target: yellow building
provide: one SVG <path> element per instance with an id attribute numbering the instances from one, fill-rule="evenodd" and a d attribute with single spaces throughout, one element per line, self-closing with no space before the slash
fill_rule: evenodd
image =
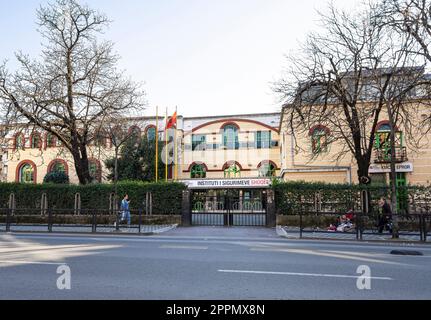
<path id="1" fill-rule="evenodd" d="M 285 181 L 300 180 L 312 182 L 341 183 L 358 183 L 357 163 L 349 151 L 341 159 L 336 159 L 342 146 L 340 145 L 341 141 L 326 144 L 331 134 L 331 128 L 318 123 L 311 126 L 306 134 L 296 134 L 297 144 L 301 145 L 301 152 L 297 148 L 288 121 L 287 104 L 282 110 L 280 125 L 281 145 L 281 176 Z M 416 134 L 420 136 L 419 145 L 414 148 L 408 142 L 402 128 L 396 128 L 396 168 L 398 185 L 414 184 L 429 185 L 431 181 L 431 132 L 419 130 Z M 390 180 L 390 127 L 387 115 L 383 112 L 380 117 L 377 129 L 372 158 L 369 173 L 372 182 L 384 183 L 389 184 Z M 430 110 L 426 106 L 416 108 L 417 123 L 430 116 Z M 370 126 L 372 121 L 370 117 Z"/>
<path id="2" fill-rule="evenodd" d="M 244 178 L 275 177 L 280 173 L 280 153 L 278 128 L 280 115 L 276 113 L 268 114 L 185 118 L 180 115 L 177 119 L 177 132 L 173 129 L 168 129 L 168 150 L 171 151 L 177 145 L 177 152 L 168 152 L 168 173 L 169 179 L 175 178 L 179 180 L 201 179 Z M 10 182 L 35 183 L 42 183 L 46 174 L 52 171 L 61 170 L 68 174 L 71 183 L 78 183 L 72 157 L 69 151 L 62 147 L 55 137 L 47 133 L 22 127 L 16 129 L 14 133 L 10 133 L 8 147 L 5 154 L 6 180 Z M 90 171 L 95 180 L 101 182 L 106 182 L 108 173 L 104 165 L 104 160 L 112 157 L 114 153 L 111 141 L 107 138 L 102 138 L 88 147 Z M 147 134 L 150 138 L 155 137 L 156 117 L 143 117 L 134 120 L 129 130 L 133 130 L 142 135 Z M 160 138 L 164 139 L 165 125 L 161 117 L 158 124 Z M 177 144 L 173 142 L 176 136 Z M 174 163 L 175 155 L 178 160 Z"/>

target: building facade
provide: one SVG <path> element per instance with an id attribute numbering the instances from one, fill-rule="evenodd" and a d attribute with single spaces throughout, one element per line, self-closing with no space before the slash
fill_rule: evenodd
<path id="1" fill-rule="evenodd" d="M 280 115 L 276 113 L 266 114 L 185 118 L 178 115 L 177 122 L 177 131 L 174 128 L 167 130 L 168 140 L 168 159 L 169 179 L 185 180 L 198 179 L 214 179 L 276 177 L 280 172 L 280 160 L 279 127 Z M 48 133 L 23 127 L 10 133 L 8 137 L 8 146 L 2 155 L 5 181 L 25 183 L 42 183 L 46 174 L 53 171 L 63 171 L 69 176 L 71 183 L 78 183 L 72 156 L 55 137 Z M 103 161 L 114 156 L 114 147 L 108 137 L 103 137 L 90 144 L 88 148 L 90 173 L 94 180 L 100 182 L 107 182 L 107 171 Z M 157 124 L 159 129 L 159 137 L 164 140 L 165 125 L 161 117 L 157 123 L 156 117 L 143 117 L 138 119 L 133 119 L 129 129 L 142 136 L 146 135 L 151 139 L 155 138 Z M 161 150 L 166 146 L 160 145 Z"/>
<path id="2" fill-rule="evenodd" d="M 341 141 L 329 143 L 332 128 L 326 126 L 319 123 L 314 123 L 306 134 L 295 135 L 296 142 L 289 127 L 287 105 L 283 109 L 280 124 L 281 146 L 281 178 L 287 181 L 298 180 L 313 182 L 340 183 L 359 183 L 356 161 L 350 151 L 343 156 L 338 157 L 343 146 Z M 431 181 L 431 132 L 426 130 L 419 130 L 413 133 L 421 139 L 415 139 L 415 143 L 409 143 L 405 128 L 396 128 L 395 149 L 395 157 L 397 177 L 396 183 L 400 186 L 409 184 L 422 185 L 429 185 Z M 382 111 L 377 125 L 376 136 L 374 140 L 369 176 L 372 183 L 390 184 L 390 172 L 391 154 L 390 137 L 391 129 L 387 114 Z M 418 111 L 410 121 L 420 123 L 431 116 L 429 108 L 425 105 L 414 108 Z M 301 145 L 301 150 L 296 149 L 297 144 Z M 368 125 L 372 123 L 371 117 Z"/>
<path id="3" fill-rule="evenodd" d="M 260 183 L 268 187 L 271 179 L 277 177 L 287 181 L 303 181 L 335 183 L 358 183 L 357 168 L 353 158 L 349 153 L 339 160 L 334 158 L 340 146 L 336 144 L 326 145 L 331 129 L 317 123 L 309 130 L 308 134 L 292 137 L 284 108 L 281 113 L 249 114 L 226 116 L 198 117 L 177 117 L 177 130 L 168 129 L 168 160 L 169 178 L 183 181 L 193 188 L 211 189 L 211 185 L 204 185 L 214 180 L 235 180 L 239 183 Z M 51 135 L 37 130 L 28 130 L 24 128 L 8 136 L 8 146 L 0 154 L 0 181 L 27 183 L 42 183 L 46 174 L 52 171 L 63 171 L 69 175 L 71 183 L 78 183 L 72 157 L 68 151 Z M 397 184 L 417 184 L 426 185 L 431 183 L 431 133 L 424 134 L 420 149 L 411 149 L 402 128 L 397 128 L 396 162 L 397 174 Z M 387 142 L 390 131 L 387 119 L 383 113 L 378 127 L 371 166 L 369 172 L 373 182 L 389 183 L 390 159 Z M 108 173 L 103 161 L 114 156 L 114 150 L 110 138 L 103 138 L 88 147 L 90 172 L 96 182 L 107 182 Z M 129 129 L 142 136 L 155 137 L 157 121 L 155 117 L 135 118 Z M 160 118 L 158 124 L 160 138 L 164 139 L 165 124 Z M 425 107 L 417 117 L 423 118 L 429 115 L 429 110 Z M 301 151 L 296 147 L 297 143 L 301 145 Z"/>

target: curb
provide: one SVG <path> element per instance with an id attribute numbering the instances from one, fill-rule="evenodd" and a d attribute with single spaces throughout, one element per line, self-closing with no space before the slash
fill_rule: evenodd
<path id="1" fill-rule="evenodd" d="M 304 236 L 300 239 L 298 231 L 298 236 L 289 235 L 286 230 L 281 226 L 276 226 L 276 232 L 279 237 L 281 237 L 293 240 L 310 240 L 329 241 L 340 242 L 345 241 L 357 243 L 373 243 L 390 244 L 394 245 L 395 244 L 406 244 L 423 245 L 427 246 L 431 245 L 431 242 L 427 241 L 428 242 L 423 242 L 419 241 L 403 239 L 386 239 L 388 240 L 380 239 L 368 239 L 364 240 L 348 239 L 343 239 L 315 237 L 308 237 Z"/>
<path id="2" fill-rule="evenodd" d="M 82 235 L 89 236 L 87 235 L 102 236 L 122 236 L 120 235 L 128 236 L 134 236 L 136 237 L 141 236 L 145 236 L 158 235 L 165 232 L 169 231 L 178 227 L 178 224 L 175 224 L 164 228 L 158 229 L 156 231 L 136 233 L 119 232 L 115 230 L 111 232 L 95 232 L 97 233 L 89 232 L 84 232 L 82 231 L 78 232 L 56 231 L 49 232 L 45 231 L 40 231 L 16 230 L 7 232 L 5 231 L 0 231 L 0 235 L 5 234 L 3 235 L 20 234 L 32 234 L 55 235 Z"/>

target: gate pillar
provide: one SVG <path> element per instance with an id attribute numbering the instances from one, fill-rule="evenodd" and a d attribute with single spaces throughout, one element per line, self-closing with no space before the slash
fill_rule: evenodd
<path id="1" fill-rule="evenodd" d="M 271 228 L 276 227 L 276 214 L 275 199 L 274 192 L 272 189 L 268 189 L 267 192 L 266 211 L 266 226 Z"/>
<path id="2" fill-rule="evenodd" d="M 181 225 L 184 226 L 190 226 L 192 225 L 192 221 L 191 216 L 192 218 L 191 197 L 191 191 L 189 190 L 184 190 L 182 194 L 182 210 Z"/>

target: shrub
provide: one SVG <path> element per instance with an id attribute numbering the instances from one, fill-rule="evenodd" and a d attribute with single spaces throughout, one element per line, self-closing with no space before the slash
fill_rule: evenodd
<path id="1" fill-rule="evenodd" d="M 7 208 L 10 193 L 15 193 L 16 204 L 17 208 L 27 208 L 36 209 L 40 208 L 42 194 L 46 192 L 49 207 L 56 209 L 74 209 L 74 204 L 75 194 L 80 192 L 82 209 L 109 209 L 109 201 L 110 197 L 114 192 L 114 184 L 66 185 L 68 184 L 37 184 L 0 183 L 0 208 Z M 138 210 L 144 208 L 144 202 L 147 192 L 152 192 L 153 196 L 153 214 L 180 214 L 182 202 L 182 191 L 186 189 L 185 184 L 172 182 L 172 183 L 121 182 L 117 184 L 119 201 L 126 192 L 131 200 L 130 206 L 131 210 Z"/>
<path id="2" fill-rule="evenodd" d="M 314 183 L 302 182 L 277 182 L 273 184 L 277 213 L 284 215 L 296 214 L 300 211 L 320 211 L 344 213 L 349 210 L 362 211 L 361 193 L 368 193 L 370 200 L 371 212 L 377 212 L 377 200 L 383 196 L 390 199 L 390 187 L 381 185 L 367 185 L 369 186 L 360 185 Z M 429 211 L 431 198 L 430 199 L 431 188 L 423 186 L 407 186 L 403 187 L 398 187 L 399 213 L 408 213 L 411 206 L 413 211 L 418 211 L 419 207 Z"/>
<path id="3" fill-rule="evenodd" d="M 54 171 L 45 175 L 44 179 L 44 183 L 64 184 L 68 184 L 69 182 L 69 177 L 65 172 L 59 171 Z"/>

